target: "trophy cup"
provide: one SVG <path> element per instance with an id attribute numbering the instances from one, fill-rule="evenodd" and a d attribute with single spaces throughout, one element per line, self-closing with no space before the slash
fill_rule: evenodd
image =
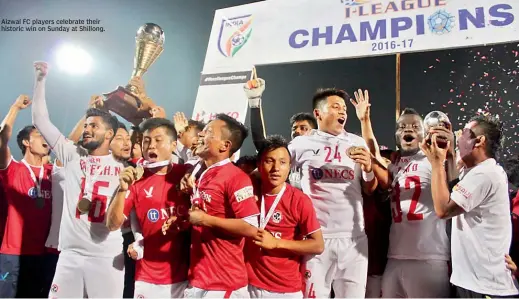
<path id="1" fill-rule="evenodd" d="M 428 133 L 431 128 L 440 126 L 445 128 L 451 130 L 452 126 L 451 122 L 446 114 L 440 111 L 432 111 L 424 117 L 424 122 L 425 132 Z M 447 137 L 440 134 L 438 134 L 437 139 L 437 143 L 440 148 L 446 148 L 448 139 Z M 428 144 L 432 144 L 430 139 L 426 141 Z"/>
<path id="2" fill-rule="evenodd" d="M 119 86 L 115 91 L 105 94 L 103 94 L 105 98 L 104 104 L 106 108 L 122 117 L 131 123 L 137 126 L 145 119 L 151 117 L 149 110 L 154 104 L 152 100 L 142 93 L 136 87 L 129 84 L 125 87 Z M 163 30 L 158 25 L 151 23 L 146 23 L 138 29 L 136 36 L 136 49 L 134 59 L 134 65 L 132 77 L 141 77 L 157 59 L 163 51 L 163 46 L 165 38 Z"/>

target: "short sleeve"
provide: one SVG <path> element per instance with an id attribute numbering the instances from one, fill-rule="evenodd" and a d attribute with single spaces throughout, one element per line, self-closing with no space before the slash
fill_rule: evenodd
<path id="1" fill-rule="evenodd" d="M 293 169 L 294 169 L 301 166 L 298 163 L 298 156 L 297 158 L 298 150 L 298 143 L 300 136 L 299 136 L 295 138 L 289 143 L 288 148 L 291 158 L 291 165 Z"/>
<path id="2" fill-rule="evenodd" d="M 245 173 L 241 172 L 235 176 L 233 180 L 230 180 L 227 187 L 227 191 L 229 196 L 230 202 L 231 207 L 237 219 L 238 218 L 244 218 L 255 215 L 258 215 L 259 213 L 254 194 L 254 191 L 252 183 L 249 177 Z"/>
<path id="3" fill-rule="evenodd" d="M 133 209 L 135 205 L 135 199 L 137 194 L 136 191 L 135 185 L 131 185 L 126 194 L 124 209 L 124 214 L 127 219 L 130 218 L 130 214 Z"/>
<path id="4" fill-rule="evenodd" d="M 488 196 L 491 186 L 491 181 L 489 177 L 484 173 L 478 172 L 469 172 L 466 176 L 453 187 L 451 195 L 451 199 L 458 205 L 463 208 L 464 212 L 468 212 L 479 206 Z"/>
<path id="5" fill-rule="evenodd" d="M 320 229 L 320 225 L 317 219 L 315 210 L 312 203 L 310 198 L 306 194 L 301 193 L 298 197 L 299 205 L 299 222 L 298 227 L 302 235 L 306 236 L 315 232 Z"/>
<path id="6" fill-rule="evenodd" d="M 10 174 L 13 170 L 15 168 L 19 165 L 17 165 L 18 162 L 14 160 L 15 159 L 11 156 L 9 161 L 7 165 L 8 166 L 3 169 L 0 169 L 0 180 L 2 180 L 4 182 L 8 182 L 11 176 Z"/>

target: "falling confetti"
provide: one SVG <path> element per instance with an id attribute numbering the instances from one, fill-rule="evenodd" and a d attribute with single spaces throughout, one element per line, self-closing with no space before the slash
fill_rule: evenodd
<path id="1" fill-rule="evenodd" d="M 481 47 L 469 49 L 455 50 L 453 51 L 465 51 L 467 61 L 455 60 L 451 58 L 435 58 L 433 63 L 423 72 L 430 76 L 444 76 L 445 81 L 438 81 L 438 91 L 444 90 L 449 91 L 449 97 L 431 103 L 432 109 L 447 111 L 455 130 L 461 129 L 470 118 L 475 115 L 492 115 L 500 119 L 503 123 L 503 128 L 505 136 L 505 143 L 502 155 L 505 159 L 519 154 L 519 113 L 516 112 L 519 107 L 519 56 L 519 44 L 506 44 L 490 47 Z M 439 64 L 445 64 L 448 60 L 450 70 L 448 76 L 444 74 Z"/>

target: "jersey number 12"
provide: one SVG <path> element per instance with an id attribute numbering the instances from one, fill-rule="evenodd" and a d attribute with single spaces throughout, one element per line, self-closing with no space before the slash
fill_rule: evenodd
<path id="1" fill-rule="evenodd" d="M 417 206 L 421 193 L 421 184 L 419 176 L 410 176 L 405 178 L 405 189 L 410 191 L 412 182 L 414 186 L 414 191 L 412 195 L 409 211 L 406 216 L 408 221 L 412 221 L 423 220 L 423 214 L 416 213 Z M 394 196 L 392 196 L 392 202 L 394 202 L 394 207 L 392 207 L 392 214 L 394 223 L 398 223 L 402 222 L 403 218 L 403 213 L 401 208 L 400 197 L 400 186 L 398 182 L 394 186 Z"/>

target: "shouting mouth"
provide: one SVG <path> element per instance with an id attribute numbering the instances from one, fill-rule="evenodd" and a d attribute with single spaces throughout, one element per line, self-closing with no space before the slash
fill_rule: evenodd
<path id="1" fill-rule="evenodd" d="M 339 124 L 344 125 L 345 123 L 346 118 L 344 117 L 342 117 L 338 119 Z"/>
<path id="2" fill-rule="evenodd" d="M 416 139 L 414 135 L 410 134 L 405 134 L 402 138 L 405 143 L 409 144 L 411 143 Z"/>

